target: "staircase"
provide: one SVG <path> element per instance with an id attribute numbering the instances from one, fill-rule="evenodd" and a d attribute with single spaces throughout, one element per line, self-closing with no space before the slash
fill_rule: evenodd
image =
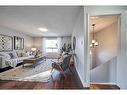
<path id="1" fill-rule="evenodd" d="M 117 57 L 116 56 L 114 57 L 108 61 L 104 63 L 99 65 L 96 67 L 92 69 L 91 68 L 90 75 L 90 82 L 93 83 L 104 83 L 111 84 L 109 83 L 114 84 L 116 83 L 116 71 L 117 61 Z"/>

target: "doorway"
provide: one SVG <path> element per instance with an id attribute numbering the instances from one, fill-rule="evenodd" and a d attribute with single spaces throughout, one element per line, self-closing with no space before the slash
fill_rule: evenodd
<path id="1" fill-rule="evenodd" d="M 117 62 L 118 44 L 118 35 L 119 15 L 100 15 L 96 16 L 90 16 L 90 31 L 89 35 L 90 45 L 90 84 L 116 84 L 117 73 Z"/>

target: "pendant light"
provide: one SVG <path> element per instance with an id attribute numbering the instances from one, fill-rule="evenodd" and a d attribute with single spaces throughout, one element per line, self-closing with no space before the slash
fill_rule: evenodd
<path id="1" fill-rule="evenodd" d="M 92 24 L 93 31 L 92 35 L 93 33 L 92 38 L 92 40 L 90 46 L 91 48 L 95 48 L 93 47 L 98 46 L 98 43 L 95 39 L 94 30 L 95 24 Z"/>

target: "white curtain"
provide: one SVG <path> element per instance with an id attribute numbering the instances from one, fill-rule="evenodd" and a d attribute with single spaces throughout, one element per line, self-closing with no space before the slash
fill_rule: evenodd
<path id="1" fill-rule="evenodd" d="M 61 51 L 60 49 L 62 48 L 62 38 L 61 37 L 57 37 L 58 43 L 58 53 L 62 52 Z"/>

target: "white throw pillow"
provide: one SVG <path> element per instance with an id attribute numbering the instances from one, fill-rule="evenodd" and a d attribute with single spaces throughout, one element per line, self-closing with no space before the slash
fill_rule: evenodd
<path id="1" fill-rule="evenodd" d="M 0 53 L 1 56 L 4 56 L 5 59 L 11 59 L 10 55 L 7 53 Z"/>
<path id="2" fill-rule="evenodd" d="M 16 52 L 11 53 L 13 54 L 14 58 L 18 58 L 18 56 Z"/>

